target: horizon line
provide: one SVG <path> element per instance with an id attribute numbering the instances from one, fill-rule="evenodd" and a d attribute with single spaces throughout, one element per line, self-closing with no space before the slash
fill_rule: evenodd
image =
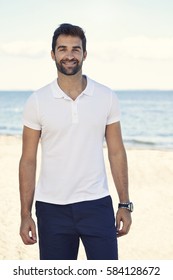
<path id="1" fill-rule="evenodd" d="M 123 89 L 124 88 L 120 89 L 114 89 L 112 88 L 113 91 L 173 91 L 173 88 L 171 89 L 159 88 L 161 89 L 157 88 L 153 88 L 155 89 L 149 88 L 135 88 L 137 89 L 133 88 Z M 39 90 L 37 89 L 0 89 L 0 92 L 5 91 L 3 92 L 8 92 L 15 91 L 13 92 L 22 91 L 26 91 L 33 92 Z"/>

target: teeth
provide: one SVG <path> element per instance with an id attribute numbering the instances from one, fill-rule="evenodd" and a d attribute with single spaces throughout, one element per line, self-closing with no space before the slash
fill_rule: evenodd
<path id="1" fill-rule="evenodd" d="M 72 62 L 68 61 L 64 61 L 63 64 L 69 65 L 73 65 L 76 64 L 76 61 L 70 61 Z"/>

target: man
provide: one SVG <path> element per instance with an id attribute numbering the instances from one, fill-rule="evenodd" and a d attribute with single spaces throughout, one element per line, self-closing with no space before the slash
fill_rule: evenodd
<path id="1" fill-rule="evenodd" d="M 25 244 L 33 244 L 37 242 L 36 227 L 31 215 L 32 203 L 35 194 L 40 254 L 40 260 L 70 260 L 77 259 L 79 240 L 82 239 L 88 260 L 118 259 L 117 237 L 127 234 L 130 228 L 132 205 L 129 200 L 127 166 L 126 155 L 122 140 L 119 117 L 119 109 L 116 95 L 108 88 L 82 75 L 82 66 L 87 55 L 85 34 L 80 27 L 69 24 L 62 24 L 54 32 L 51 55 L 56 64 L 58 77 L 55 81 L 32 94 L 26 104 L 24 112 L 23 147 L 19 170 L 21 206 L 21 222 L 20 235 Z M 108 153 L 112 174 L 118 194 L 120 202 L 116 217 L 116 227 L 111 198 L 108 189 L 103 156 L 103 144 L 105 136 L 108 148 Z M 40 177 L 35 190 L 36 159 L 39 140 L 41 140 L 42 154 L 42 159 Z"/>

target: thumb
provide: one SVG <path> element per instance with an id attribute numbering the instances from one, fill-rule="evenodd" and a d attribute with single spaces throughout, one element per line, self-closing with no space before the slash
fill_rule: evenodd
<path id="1" fill-rule="evenodd" d="M 34 223 L 31 227 L 31 237 L 36 243 L 37 241 L 37 237 L 35 224 Z"/>
<path id="2" fill-rule="evenodd" d="M 116 227 L 118 232 L 120 229 L 120 221 L 121 223 L 119 216 L 120 215 L 116 215 Z"/>

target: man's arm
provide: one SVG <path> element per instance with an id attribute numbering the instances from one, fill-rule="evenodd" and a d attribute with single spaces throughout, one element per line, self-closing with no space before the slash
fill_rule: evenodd
<path id="1" fill-rule="evenodd" d="M 19 169 L 19 183 L 20 189 L 21 211 L 21 221 L 20 234 L 23 241 L 26 245 L 34 244 L 37 240 L 36 233 L 36 229 L 34 221 L 31 216 L 31 212 L 34 194 L 35 187 L 36 165 L 37 151 L 40 135 L 40 131 L 31 129 L 27 127 L 24 127 L 23 132 L 23 140 L 22 155 L 20 160 Z"/>
<path id="2" fill-rule="evenodd" d="M 127 159 L 125 149 L 123 143 L 121 132 L 120 122 L 116 122 L 107 126 L 105 135 L 108 149 L 108 156 L 110 164 L 112 174 L 119 198 L 120 203 L 122 203 L 129 202 L 128 181 L 128 174 Z M 131 220 L 131 214 L 129 210 L 123 208 L 119 208 L 117 212 L 116 219 L 116 224 L 118 233 L 117 236 L 119 237 L 124 235 L 128 233 L 132 221 Z M 121 228 L 121 224 L 122 222 L 122 226 Z"/>

